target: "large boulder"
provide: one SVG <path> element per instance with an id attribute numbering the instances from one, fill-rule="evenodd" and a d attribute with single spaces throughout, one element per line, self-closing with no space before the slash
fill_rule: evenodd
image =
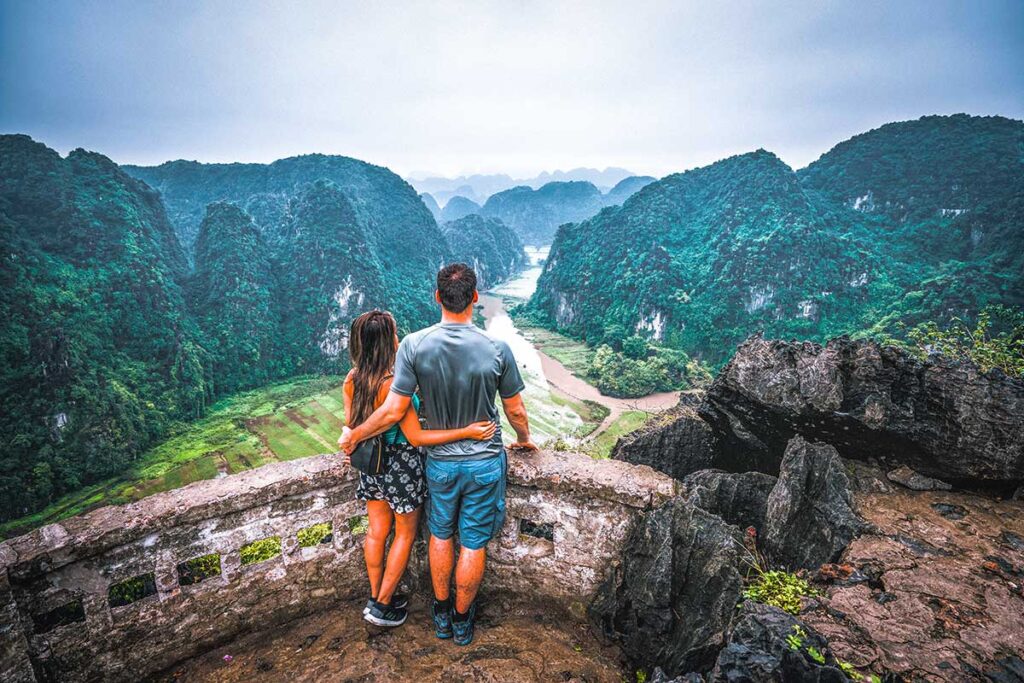
<path id="1" fill-rule="evenodd" d="M 685 495 L 692 503 L 705 510 L 720 517 L 727 522 L 744 528 L 753 526 L 759 533 L 763 530 L 768 499 L 777 482 L 776 477 L 758 472 L 730 473 L 719 470 L 702 470 L 686 476 L 683 480 Z"/>
<path id="2" fill-rule="evenodd" d="M 785 451 L 778 480 L 767 500 L 762 540 L 767 557 L 773 563 L 795 568 L 816 568 L 825 563 L 835 561 L 852 540 L 866 530 L 867 525 L 854 510 L 853 499 L 843 462 L 834 448 L 826 444 L 812 444 L 797 436 L 790 441 Z"/>
<path id="3" fill-rule="evenodd" d="M 633 529 L 624 549 L 622 563 L 613 568 L 590 608 L 590 616 L 606 637 L 618 642 L 624 654 L 637 666 L 648 668 L 660 665 L 670 676 L 710 669 L 723 645 L 742 590 L 742 557 L 745 552 L 742 539 L 736 528 L 678 496 L 648 513 Z"/>
<path id="4" fill-rule="evenodd" d="M 692 407 L 682 405 L 663 421 L 621 438 L 615 445 L 611 457 L 635 464 L 644 464 L 680 480 L 690 473 L 700 470 L 719 466 L 716 462 L 716 451 L 711 427 L 697 415 Z"/>
<path id="5" fill-rule="evenodd" d="M 847 683 L 848 679 L 839 666 L 825 639 L 812 628 L 795 617 L 777 608 L 747 600 L 743 605 L 728 644 L 719 654 L 709 679 L 710 683 Z"/>
<path id="6" fill-rule="evenodd" d="M 795 434 L 834 445 L 843 457 L 859 460 L 878 459 L 891 469 L 906 464 L 919 473 L 961 486 L 996 486 L 1010 489 L 1024 481 L 1024 382 L 995 370 L 985 373 L 971 363 L 937 359 L 921 361 L 902 350 L 863 340 L 834 339 L 825 346 L 807 342 L 768 341 L 757 334 L 743 343 L 712 384 L 698 412 L 714 429 L 721 453 L 716 462 L 747 462 L 748 468 L 776 474 L 785 446 Z M 717 464 L 727 470 L 736 467 Z"/>

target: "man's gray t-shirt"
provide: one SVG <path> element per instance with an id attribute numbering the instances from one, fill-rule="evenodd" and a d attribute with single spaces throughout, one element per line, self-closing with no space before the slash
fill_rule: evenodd
<path id="1" fill-rule="evenodd" d="M 464 440 L 427 448 L 429 455 L 440 460 L 479 460 L 499 455 L 503 447 L 499 417 L 495 402 L 495 393 L 506 399 L 521 392 L 525 387 L 511 350 L 505 342 L 494 339 L 473 324 L 440 323 L 409 335 L 401 342 L 398 350 L 391 390 L 404 396 L 412 396 L 418 385 L 423 402 L 420 415 L 425 418 L 426 429 L 457 429 L 482 420 L 493 420 L 499 427 L 490 441 Z"/>

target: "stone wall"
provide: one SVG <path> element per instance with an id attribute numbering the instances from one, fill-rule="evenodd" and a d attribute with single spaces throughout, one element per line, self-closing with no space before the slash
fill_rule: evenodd
<path id="1" fill-rule="evenodd" d="M 336 467 L 331 456 L 316 456 L 198 483 L 123 506 L 105 508 L 43 528 L 0 545 L 0 681 L 135 680 L 250 631 L 261 630 L 367 593 L 361 550 L 361 503 L 354 498 L 354 473 Z M 500 535 L 491 545 L 488 589 L 550 600 L 579 614 L 612 563 L 617 562 L 622 544 L 638 515 L 675 493 L 676 482 L 648 468 L 615 461 L 595 461 L 579 454 L 542 452 L 510 457 L 508 517 Z M 280 539 L 280 555 L 244 566 L 242 548 L 267 538 Z M 326 521 L 333 526 L 325 542 L 302 548 L 298 531 Z M 211 576 L 192 584 L 185 563 L 198 557 L 210 557 Z M 425 561 L 420 551 L 412 566 L 412 579 L 423 576 Z"/>

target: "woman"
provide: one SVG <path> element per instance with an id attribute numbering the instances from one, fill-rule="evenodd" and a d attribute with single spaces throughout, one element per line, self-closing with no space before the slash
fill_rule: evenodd
<path id="1" fill-rule="evenodd" d="M 412 405 L 401 421 L 382 434 L 388 456 L 386 471 L 378 475 L 360 473 L 357 496 L 367 503 L 369 529 L 364 540 L 364 553 L 371 593 L 364 612 L 364 619 L 377 625 L 392 627 L 401 625 L 406 619 L 407 598 L 394 593 L 406 568 L 418 525 L 421 508 L 427 492 L 420 446 L 437 445 L 465 439 L 490 440 L 497 426 L 488 420 L 455 430 L 423 430 L 418 419 L 419 400 L 414 396 Z M 345 415 L 349 426 L 356 426 L 368 418 L 384 401 L 390 388 L 398 343 L 396 322 L 390 313 L 374 310 L 361 315 L 352 322 L 349 344 L 352 367 L 345 380 L 343 388 Z M 385 564 L 385 545 L 392 528 L 394 522 L 394 537 Z M 348 464 L 348 456 L 343 456 L 343 461 Z"/>

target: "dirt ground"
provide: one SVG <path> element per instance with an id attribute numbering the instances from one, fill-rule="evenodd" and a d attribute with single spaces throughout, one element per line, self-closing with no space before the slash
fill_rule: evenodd
<path id="1" fill-rule="evenodd" d="M 490 603 L 482 605 L 474 642 L 465 648 L 435 637 L 425 601 L 413 598 L 407 623 L 395 630 L 380 629 L 362 621 L 361 604 L 346 604 L 334 610 L 296 621 L 276 633 L 253 634 L 194 659 L 152 679 L 158 681 L 209 681 L 223 683 L 248 681 L 297 683 L 304 681 L 361 682 L 384 681 L 425 683 L 429 681 L 480 681 L 523 682 L 576 681 L 592 683 L 621 683 L 623 676 L 617 650 L 600 646 L 585 626 L 543 614 L 541 610 Z"/>

